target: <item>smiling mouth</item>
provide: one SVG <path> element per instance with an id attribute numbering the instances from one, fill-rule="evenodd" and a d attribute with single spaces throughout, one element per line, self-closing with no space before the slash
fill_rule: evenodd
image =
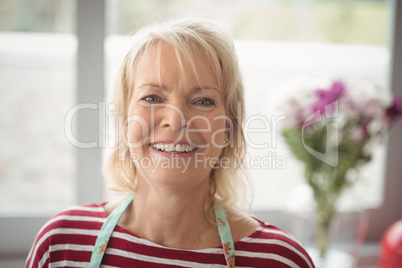
<path id="1" fill-rule="evenodd" d="M 174 153 L 188 153 L 193 151 L 197 149 L 197 148 L 191 145 L 187 144 L 174 144 L 156 143 L 152 143 L 151 146 L 159 151 L 163 152 Z"/>

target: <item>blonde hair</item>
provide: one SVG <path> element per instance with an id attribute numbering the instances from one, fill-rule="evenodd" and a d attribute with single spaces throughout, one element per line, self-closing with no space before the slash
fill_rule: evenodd
<path id="1" fill-rule="evenodd" d="M 214 199 L 218 200 L 226 207 L 235 207 L 242 210 L 247 203 L 246 192 L 247 181 L 241 169 L 246 151 L 246 144 L 243 133 L 243 120 L 245 116 L 243 85 L 237 57 L 232 40 L 228 34 L 214 23 L 204 18 L 185 17 L 179 18 L 144 28 L 134 35 L 134 44 L 123 61 L 118 78 L 117 85 L 111 101 L 116 105 L 115 116 L 120 118 L 127 117 L 129 103 L 135 78 L 133 70 L 140 59 L 146 55 L 151 46 L 155 44 L 167 44 L 171 46 L 189 62 L 194 67 L 194 49 L 198 50 L 207 60 L 216 76 L 222 95 L 226 113 L 231 122 L 230 145 L 223 149 L 221 156 L 230 159 L 230 168 L 213 168 L 210 175 L 210 201 L 206 208 L 211 206 Z M 104 174 L 109 183 L 109 188 L 121 192 L 136 192 L 136 169 L 132 162 L 129 149 L 125 142 L 126 125 L 121 123 L 118 130 L 117 145 L 111 153 L 104 166 Z"/>

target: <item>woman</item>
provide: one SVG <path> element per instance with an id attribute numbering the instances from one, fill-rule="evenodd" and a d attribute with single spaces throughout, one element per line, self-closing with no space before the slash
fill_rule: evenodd
<path id="1" fill-rule="evenodd" d="M 284 231 L 249 216 L 242 209 L 245 186 L 240 171 L 241 162 L 245 153 L 245 141 L 240 120 L 244 117 L 243 85 L 233 44 L 229 36 L 214 24 L 202 19 L 182 18 L 141 30 L 134 36 L 135 42 L 123 62 L 113 101 L 116 107 L 115 114 L 121 119 L 117 129 L 118 143 L 106 165 L 105 172 L 113 188 L 128 194 L 122 202 L 72 207 L 58 214 L 48 221 L 39 233 L 27 260 L 27 267 L 59 266 L 78 267 L 97 267 L 101 265 L 113 267 L 235 267 L 314 267 L 310 258 L 300 244 Z"/>

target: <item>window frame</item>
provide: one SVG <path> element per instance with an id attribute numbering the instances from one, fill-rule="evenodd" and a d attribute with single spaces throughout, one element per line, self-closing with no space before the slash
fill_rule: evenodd
<path id="1" fill-rule="evenodd" d="M 88 0 L 84 1 L 77 1 L 77 16 L 76 25 L 78 42 L 77 65 L 77 74 L 76 103 L 98 103 L 104 99 L 105 91 L 105 62 L 104 43 L 105 37 L 107 0 Z M 376 255 L 371 257 L 375 261 L 378 254 L 378 248 L 383 234 L 390 225 L 402 217 L 402 196 L 399 192 L 402 188 L 402 166 L 399 162 L 402 157 L 402 143 L 398 140 L 402 135 L 402 122 L 397 122 L 389 134 L 384 187 L 384 197 L 382 205 L 378 208 L 368 210 L 369 222 L 369 227 L 366 239 L 366 245 L 374 244 L 374 251 L 372 246 L 367 246 L 367 254 Z M 37 232 L 49 217 L 51 213 L 42 213 L 42 215 L 0 215 L 0 259 L 0 266 L 15 267 L 22 267 Z M 105 198 L 104 185 L 100 168 L 102 161 L 102 149 L 99 145 L 97 148 L 87 149 L 76 148 L 77 178 L 76 188 L 78 204 L 100 202 Z M 402 31 L 402 4 L 395 0 L 391 0 L 389 8 L 392 12 L 390 50 L 390 69 L 389 86 L 394 94 L 402 95 L 402 76 L 398 75 L 397 70 L 402 70 L 402 49 L 397 49 L 402 47 L 402 35 L 396 34 Z M 77 140 L 98 136 L 98 125 L 91 126 L 88 121 L 100 122 L 96 119 L 82 116 L 77 119 Z M 286 229 L 288 225 L 284 213 L 279 210 L 261 210 L 253 212 L 256 216 Z"/>

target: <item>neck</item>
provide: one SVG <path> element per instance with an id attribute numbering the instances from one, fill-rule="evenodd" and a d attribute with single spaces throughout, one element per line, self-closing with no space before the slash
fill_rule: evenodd
<path id="1" fill-rule="evenodd" d="M 148 183 L 138 184 L 138 190 L 133 204 L 128 210 L 122 224 L 127 229 L 141 237 L 162 245 L 174 248 L 191 249 L 195 249 L 220 246 L 219 234 L 216 225 L 208 221 L 205 216 L 205 207 L 209 200 L 208 191 L 208 184 L 204 185 L 200 185 L 192 190 L 180 191 L 180 192 L 153 186 Z"/>

